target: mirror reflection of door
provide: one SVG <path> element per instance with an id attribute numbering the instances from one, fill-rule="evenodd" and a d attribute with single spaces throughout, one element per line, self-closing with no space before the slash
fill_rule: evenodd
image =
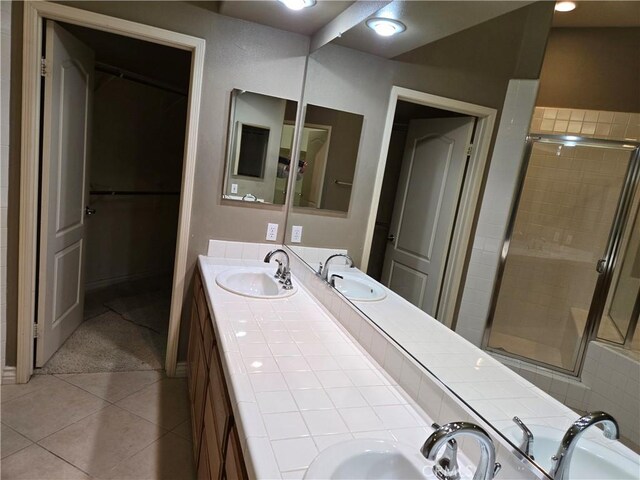
<path id="1" fill-rule="evenodd" d="M 270 129 L 267 127 L 248 125 L 238 122 L 237 134 L 240 140 L 236 142 L 237 147 L 236 158 L 236 162 L 234 171 L 235 175 L 259 178 L 263 178 L 268 145 L 269 143 Z"/>
<path id="2" fill-rule="evenodd" d="M 303 132 L 302 143 L 300 149 L 300 159 L 304 164 L 303 173 L 298 173 L 299 177 L 296 184 L 296 194 L 294 205 L 299 206 L 317 208 L 321 209 L 327 163 L 330 144 L 331 130 L 331 126 L 309 125 L 305 125 Z"/>
<path id="3" fill-rule="evenodd" d="M 308 104 L 306 104 L 305 121 L 300 147 L 300 160 L 296 177 L 294 206 L 343 212 L 349 211 L 352 190 L 358 156 L 364 117 L 359 114 Z"/>
<path id="4" fill-rule="evenodd" d="M 459 200 L 468 158 L 467 148 L 471 141 L 475 120 L 471 117 L 416 119 L 410 121 L 407 136 L 383 266 L 382 283 L 427 313 L 435 317 Z"/>

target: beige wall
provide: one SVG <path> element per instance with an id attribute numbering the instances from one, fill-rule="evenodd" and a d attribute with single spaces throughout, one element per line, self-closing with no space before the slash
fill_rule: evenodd
<path id="1" fill-rule="evenodd" d="M 552 3 L 540 2 L 512 12 L 410 52 L 391 61 L 336 45 L 327 45 L 310 56 L 307 73 L 304 102 L 362 114 L 365 118 L 349 212 L 345 215 L 291 213 L 288 225 L 303 225 L 303 245 L 318 247 L 346 248 L 359 264 L 362 257 L 364 239 L 373 193 L 390 89 L 394 85 L 495 108 L 499 111 L 504 101 L 509 80 L 513 78 L 537 78 L 541 67 L 545 44 L 553 10 Z"/>
<path id="2" fill-rule="evenodd" d="M 559 107 L 628 112 L 640 112 L 640 28 L 553 28 L 551 32 L 540 78 L 541 80 L 537 105 Z"/>
<path id="3" fill-rule="evenodd" d="M 157 88 L 99 73 L 96 79 L 99 87 L 94 91 L 90 175 L 91 190 L 179 192 L 183 156 L 187 101 L 186 97 Z M 173 269 L 179 202 L 179 194 L 166 196 L 90 196 L 91 207 L 97 209 L 97 214 L 88 219 L 85 277 L 87 288 L 106 285 L 120 280 L 158 273 L 171 273 Z"/>
<path id="4" fill-rule="evenodd" d="M 263 242 L 268 222 L 280 224 L 280 242 L 286 215 L 284 206 L 256 206 L 221 200 L 222 183 L 230 96 L 233 87 L 298 101 L 301 95 L 305 63 L 309 41 L 308 37 L 218 15 L 203 7 L 185 2 L 68 2 L 71 6 L 192 35 L 206 40 L 205 65 L 191 224 L 187 274 L 189 283 L 198 254 L 206 253 L 207 243 L 210 238 Z M 15 304 L 17 295 L 8 295 L 7 342 L 7 364 L 15 364 Z M 12 55 L 12 81 L 20 85 L 21 48 L 16 48 Z M 17 258 L 17 227 L 10 234 L 16 238 L 9 242 L 9 257 Z M 12 38 L 22 38 L 19 13 L 12 24 Z M 19 169 L 19 152 L 12 147 L 10 168 L 17 173 Z M 20 97 L 16 94 L 17 109 L 12 112 L 11 125 L 20 125 L 19 107 Z M 17 264 L 8 269 L 8 283 L 17 284 Z M 19 201 L 11 201 L 9 215 L 17 219 Z M 19 180 L 12 176 L 10 189 L 14 190 L 17 198 Z M 189 303 L 185 302 L 184 318 L 188 318 Z M 15 128 L 18 141 L 11 145 L 19 145 L 19 128 Z"/>

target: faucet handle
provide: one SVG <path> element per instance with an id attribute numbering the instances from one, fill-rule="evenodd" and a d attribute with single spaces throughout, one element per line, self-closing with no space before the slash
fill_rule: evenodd
<path id="1" fill-rule="evenodd" d="M 285 270 L 280 281 L 283 285 L 283 289 L 285 290 L 289 290 L 293 289 L 293 285 L 291 279 L 291 273 L 289 270 Z"/>
<path id="2" fill-rule="evenodd" d="M 336 288 L 335 283 L 335 279 L 338 278 L 343 280 L 345 278 L 341 275 L 337 274 L 332 274 L 330 278 L 329 283 L 333 288 Z"/>
<path id="3" fill-rule="evenodd" d="M 323 263 L 321 262 L 319 262 L 319 266 L 317 272 L 318 275 L 321 275 L 322 273 L 323 267 Z"/>

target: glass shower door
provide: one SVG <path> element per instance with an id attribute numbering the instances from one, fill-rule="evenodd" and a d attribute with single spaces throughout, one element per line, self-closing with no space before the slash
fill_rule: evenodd
<path id="1" fill-rule="evenodd" d="M 564 371 L 575 372 L 579 367 L 579 358 L 594 321 L 594 309 L 602 308 L 604 301 L 598 300 L 605 285 L 615 251 L 616 233 L 628 196 L 630 176 L 636 175 L 631 167 L 633 147 L 606 141 L 569 140 L 565 137 L 542 137 L 530 140 L 528 160 L 521 192 L 512 217 L 506 255 L 503 259 L 493 300 L 486 345 L 489 349 Z"/>

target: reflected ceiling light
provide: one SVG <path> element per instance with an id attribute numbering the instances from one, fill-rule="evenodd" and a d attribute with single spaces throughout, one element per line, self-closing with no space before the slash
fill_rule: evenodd
<path id="1" fill-rule="evenodd" d="M 378 17 L 374 18 L 371 18 L 366 21 L 366 25 L 373 30 L 379 35 L 384 37 L 388 37 L 402 32 L 406 30 L 406 26 L 401 22 L 397 20 L 387 18 Z"/>
<path id="2" fill-rule="evenodd" d="M 576 7 L 576 6 L 575 2 L 569 1 L 560 1 L 562 2 L 557 2 L 555 5 L 555 11 L 562 12 L 568 12 L 573 11 Z"/>
<path id="3" fill-rule="evenodd" d="M 298 11 L 307 8 L 312 7 L 316 4 L 316 0 L 279 0 L 281 3 L 291 10 Z"/>

